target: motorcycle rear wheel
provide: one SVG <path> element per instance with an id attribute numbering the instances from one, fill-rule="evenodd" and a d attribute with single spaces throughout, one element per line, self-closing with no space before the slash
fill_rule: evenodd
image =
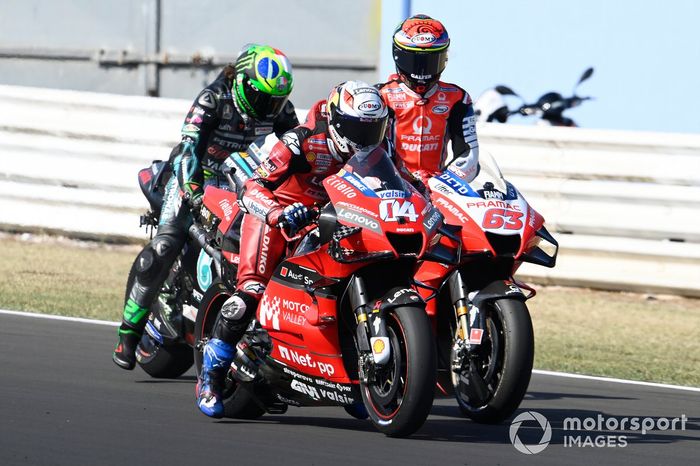
<path id="1" fill-rule="evenodd" d="M 491 424 L 498 423 L 510 417 L 521 403 L 527 390 L 531 376 L 534 356 L 534 336 L 529 312 L 524 302 L 510 299 L 500 299 L 490 303 L 481 310 L 486 313 L 487 330 L 484 334 L 484 340 L 477 351 L 478 356 L 477 372 L 488 389 L 488 397 L 480 400 L 470 400 L 459 381 L 458 376 L 453 378 L 456 399 L 462 413 L 478 423 Z"/>
<path id="2" fill-rule="evenodd" d="M 195 325 L 195 337 L 194 358 L 196 371 L 198 378 L 202 370 L 203 349 L 202 344 L 210 338 L 214 325 L 222 305 L 231 296 L 231 292 L 218 278 L 209 288 L 203 297 Z M 256 404 L 249 392 L 239 385 L 231 377 L 227 377 L 224 390 L 224 417 L 242 419 L 256 419 L 265 414 L 265 410 Z"/>
<path id="3" fill-rule="evenodd" d="M 406 306 L 392 309 L 385 318 L 391 349 L 391 358 L 385 367 L 377 370 L 375 383 L 361 385 L 361 394 L 371 420 L 375 427 L 386 435 L 392 437 L 403 437 L 411 435 L 423 425 L 432 407 L 436 377 L 436 351 L 429 320 L 423 309 Z"/>
<path id="4" fill-rule="evenodd" d="M 175 378 L 179 377 L 189 370 L 193 363 L 192 350 L 187 344 L 162 345 L 152 338 L 148 333 L 145 332 L 137 348 L 137 362 L 146 373 L 155 378 Z"/>
<path id="5" fill-rule="evenodd" d="M 193 360 L 191 348 L 185 343 L 178 343 L 166 345 L 162 345 L 154 339 L 145 331 L 137 348 L 137 363 L 146 373 L 155 378 L 177 378 L 184 374 L 193 364 Z M 128 276 L 124 300 L 125 304 L 129 297 L 129 291 L 134 283 L 136 271 L 135 270 L 137 258 L 132 265 Z M 151 307 L 151 312 L 157 312 L 156 306 L 160 306 L 157 297 Z"/>

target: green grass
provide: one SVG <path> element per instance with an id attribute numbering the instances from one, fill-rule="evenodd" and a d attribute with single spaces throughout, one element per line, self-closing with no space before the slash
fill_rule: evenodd
<path id="1" fill-rule="evenodd" d="M 669 297 L 650 298 L 639 294 L 595 291 L 570 288 L 551 287 L 542 289 L 528 304 L 532 315 L 536 341 L 536 367 L 546 369 L 640 380 L 679 384 L 700 387 L 700 300 Z"/>
<path id="2" fill-rule="evenodd" d="M 536 297 L 528 302 L 534 325 L 536 344 L 535 368 L 695 386 L 700 385 L 700 300 L 669 297 L 650 299 L 642 295 L 559 287 L 540 287 Z M 126 279 L 130 266 L 139 250 L 133 246 L 113 246 L 46 239 L 23 241 L 14 236 L 0 236 L 0 308 L 76 316 L 115 321 L 120 320 Z"/>
<path id="3" fill-rule="evenodd" d="M 60 241 L 44 238 L 42 242 L 30 241 L 21 241 L 12 236 L 1 236 L 0 241 L 0 308 L 116 321 L 120 320 L 126 280 L 131 265 L 140 248 L 131 246 L 110 246 L 97 244 Z"/>

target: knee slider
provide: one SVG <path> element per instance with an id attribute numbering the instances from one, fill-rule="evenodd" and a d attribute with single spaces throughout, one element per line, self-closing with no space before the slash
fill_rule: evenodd
<path id="1" fill-rule="evenodd" d="M 139 282 L 145 285 L 150 284 L 161 271 L 164 266 L 169 266 L 179 251 L 175 239 L 167 235 L 156 235 L 149 245 L 145 247 L 139 255 L 136 262 L 136 270 Z"/>
<path id="2" fill-rule="evenodd" d="M 213 332 L 214 336 L 232 344 L 237 343 L 254 315 L 257 307 L 257 300 L 244 293 L 236 292 L 226 302 L 222 307 L 218 321 Z"/>
<path id="3" fill-rule="evenodd" d="M 240 322 L 246 323 L 252 316 L 255 311 L 255 300 L 248 297 L 243 293 L 234 293 L 224 305 L 221 310 L 221 316 L 222 320 L 227 326 L 234 325 Z"/>
<path id="4" fill-rule="evenodd" d="M 135 268 L 136 266 L 136 272 L 140 282 L 147 282 L 157 273 L 159 262 L 158 258 L 150 246 L 150 245 L 143 249 L 137 258 Z"/>
<path id="5" fill-rule="evenodd" d="M 177 240 L 169 235 L 156 235 L 149 246 L 157 256 L 159 258 L 165 260 L 170 257 L 178 254 L 180 248 Z"/>

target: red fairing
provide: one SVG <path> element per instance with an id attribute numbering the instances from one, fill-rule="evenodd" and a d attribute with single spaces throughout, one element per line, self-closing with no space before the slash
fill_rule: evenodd
<path id="1" fill-rule="evenodd" d="M 475 222 L 466 212 L 456 205 L 447 197 L 438 192 L 431 193 L 434 204 L 445 217 L 445 223 L 453 225 L 461 226 L 462 243 L 463 253 L 485 251 L 494 252 L 486 237 L 481 225 Z"/>
<path id="2" fill-rule="evenodd" d="M 352 173 L 343 169 L 336 175 L 329 177 L 324 181 L 329 197 L 336 208 L 339 222 L 350 227 L 361 227 L 362 231 L 345 239 L 340 242 L 342 247 L 359 253 L 384 251 L 395 252 L 385 233 L 404 234 L 420 234 L 422 238 L 422 246 L 417 255 L 423 255 L 429 246 L 429 240 L 439 225 L 439 214 L 426 199 L 414 190 L 410 191 L 409 197 L 370 197 L 364 195 Z"/>
<path id="3" fill-rule="evenodd" d="M 454 266 L 449 266 L 445 264 L 429 261 L 425 261 L 420 263 L 419 267 L 416 273 L 416 277 L 423 283 L 434 288 L 439 288 L 443 283 L 445 279 L 455 268 Z M 437 321 L 432 319 L 437 313 L 437 299 L 427 299 L 435 292 L 426 288 L 417 287 L 416 289 L 426 302 L 426 312 L 431 318 L 431 322 L 435 330 Z"/>
<path id="4" fill-rule="evenodd" d="M 523 234 L 523 238 L 520 251 L 518 252 L 518 256 L 533 249 L 539 244 L 540 240 L 535 234 L 544 224 L 544 217 L 537 212 L 533 208 L 528 206 L 528 213 Z"/>
<path id="5" fill-rule="evenodd" d="M 336 300 L 317 296 L 315 303 L 303 287 L 294 287 L 294 283 L 312 282 L 322 277 L 315 270 L 301 266 L 298 262 L 307 262 L 301 257 L 294 257 L 281 263 L 269 284 L 258 309 L 258 320 L 274 341 L 272 357 L 286 364 L 305 374 L 324 377 L 335 382 L 351 383 L 343 365 L 336 320 Z M 321 317 L 332 318 L 328 323 L 321 321 Z M 330 257 L 325 254 L 330 262 Z"/>
<path id="6" fill-rule="evenodd" d="M 151 168 L 146 168 L 141 170 L 140 170 L 138 174 L 139 180 L 141 185 L 145 185 L 146 184 L 150 181 L 153 176 L 153 174 Z"/>
<path id="7" fill-rule="evenodd" d="M 335 297 L 324 292 L 322 288 L 335 280 L 347 279 L 355 272 L 379 259 L 362 259 L 356 262 L 345 262 L 330 253 L 330 242 L 299 255 L 286 259 L 277 266 L 265 291 L 257 311 L 257 320 L 274 341 L 272 358 L 296 371 L 311 377 L 321 377 L 333 382 L 356 383 L 347 373 L 343 364 L 339 338 L 338 302 Z M 407 191 L 386 189 L 374 190 L 363 184 L 359 177 L 352 174 L 349 162 L 338 174 L 327 177 L 324 183 L 331 201 L 335 208 L 338 222 L 346 227 L 362 227 L 339 242 L 340 249 L 352 259 L 367 253 L 387 252 L 383 260 L 400 257 L 386 234 L 420 235 L 422 246 L 414 252 L 417 260 L 426 251 L 438 228 L 441 217 L 428 201 L 414 190 Z M 383 148 L 377 148 L 377 161 L 391 164 Z M 373 151 L 362 162 L 373 168 Z M 317 288 L 312 297 L 309 291 L 310 287 Z"/>
<path id="8" fill-rule="evenodd" d="M 236 194 L 230 191 L 212 186 L 206 186 L 203 201 L 204 206 L 215 216 L 221 220 L 218 229 L 223 233 L 227 232 L 237 215 L 240 209 L 236 201 Z"/>

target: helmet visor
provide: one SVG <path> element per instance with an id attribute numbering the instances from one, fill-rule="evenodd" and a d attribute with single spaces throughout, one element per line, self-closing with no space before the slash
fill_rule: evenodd
<path id="1" fill-rule="evenodd" d="M 378 144 L 383 140 L 387 124 L 387 118 L 364 118 L 352 117 L 336 112 L 333 119 L 332 117 L 331 123 L 341 137 L 345 138 L 359 147 L 366 147 Z"/>
<path id="2" fill-rule="evenodd" d="M 243 91 L 244 97 L 252 111 L 251 117 L 260 120 L 265 120 L 274 119 L 283 109 L 288 99 L 288 95 L 279 96 L 268 94 L 259 90 L 251 84 L 249 80 L 245 78 L 243 85 Z"/>
<path id="3" fill-rule="evenodd" d="M 430 80 L 440 75 L 446 66 L 447 56 L 447 51 L 445 50 L 438 52 L 417 52 L 404 50 L 394 45 L 394 58 L 397 68 L 408 77 L 417 80 Z"/>

